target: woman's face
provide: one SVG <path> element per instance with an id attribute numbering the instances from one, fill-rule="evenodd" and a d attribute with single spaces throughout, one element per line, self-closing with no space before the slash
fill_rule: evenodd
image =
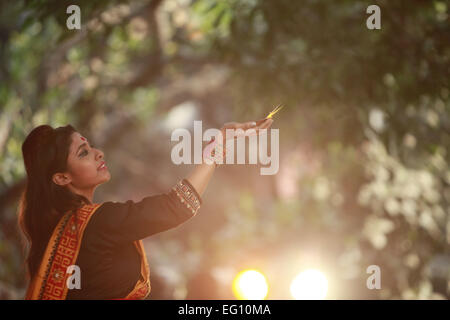
<path id="1" fill-rule="evenodd" d="M 102 151 L 90 145 L 89 141 L 77 132 L 75 132 L 71 135 L 72 140 L 69 151 L 68 160 L 68 173 L 71 179 L 71 183 L 70 184 L 74 191 L 91 189 L 105 182 L 109 181 L 111 177 L 105 162 L 104 159 L 104 155 Z"/>

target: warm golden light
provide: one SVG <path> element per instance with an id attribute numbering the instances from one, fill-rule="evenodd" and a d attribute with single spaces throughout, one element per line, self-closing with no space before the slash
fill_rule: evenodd
<path id="1" fill-rule="evenodd" d="M 266 279 L 264 275 L 258 271 L 254 270 L 244 270 L 238 274 L 235 278 L 233 282 L 233 291 L 235 295 L 238 299 L 253 300 L 259 300 L 263 299 L 267 296 L 268 290 L 268 284 Z"/>
<path id="2" fill-rule="evenodd" d="M 328 281 L 325 275 L 321 271 L 314 269 L 310 269 L 302 272 L 295 277 L 291 284 L 290 289 L 292 295 L 294 299 L 302 300 L 325 299 L 328 288 Z"/>

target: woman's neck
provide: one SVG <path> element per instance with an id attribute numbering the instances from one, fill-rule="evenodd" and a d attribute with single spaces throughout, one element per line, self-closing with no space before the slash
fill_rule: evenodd
<path id="1" fill-rule="evenodd" d="M 72 193 L 83 196 L 84 197 L 92 203 L 93 203 L 93 200 L 95 188 L 87 189 L 82 189 L 74 188 L 73 186 L 69 185 L 69 189 Z"/>

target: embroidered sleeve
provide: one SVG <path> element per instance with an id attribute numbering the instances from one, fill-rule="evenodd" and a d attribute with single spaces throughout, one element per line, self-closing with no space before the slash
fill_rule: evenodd
<path id="1" fill-rule="evenodd" d="M 185 222 L 195 216 L 202 203 L 200 196 L 192 185 L 186 180 L 182 180 L 175 185 L 169 192 L 148 196 L 137 202 L 130 200 L 123 202 L 116 202 L 108 201 L 103 203 L 94 217 L 91 226 L 96 230 L 95 235 L 103 245 L 120 245 L 134 241 L 143 239 L 154 234 L 174 228 Z"/>
<path id="2" fill-rule="evenodd" d="M 201 198 L 193 186 L 185 179 L 183 179 L 176 184 L 172 189 L 176 194 L 181 203 L 182 203 L 195 215 L 200 207 L 202 203 Z"/>

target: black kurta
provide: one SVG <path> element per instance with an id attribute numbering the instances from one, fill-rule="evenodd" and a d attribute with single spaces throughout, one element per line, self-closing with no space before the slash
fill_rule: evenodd
<path id="1" fill-rule="evenodd" d="M 189 219 L 195 214 L 191 207 L 187 206 L 187 201 L 182 198 L 173 189 L 169 193 L 146 197 L 136 203 L 130 199 L 124 203 L 116 202 L 104 202 L 93 215 L 85 230 L 76 264 L 80 267 L 81 275 L 81 289 L 69 289 L 66 299 L 113 299 L 125 297 L 134 287 L 140 276 L 141 264 L 140 257 L 132 241 L 140 240 L 152 235 L 175 227 Z M 189 182 L 182 180 L 191 193 L 201 204 L 201 198 Z"/>

